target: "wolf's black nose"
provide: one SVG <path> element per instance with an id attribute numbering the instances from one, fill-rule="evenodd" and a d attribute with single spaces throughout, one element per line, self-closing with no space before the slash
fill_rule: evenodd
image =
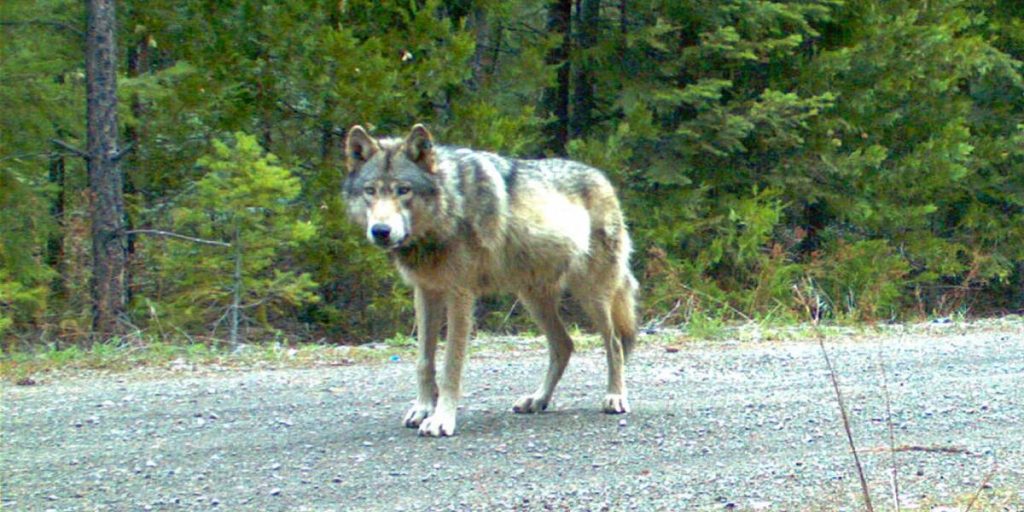
<path id="1" fill-rule="evenodd" d="M 387 242 L 390 236 L 391 229 L 388 225 L 384 224 L 376 224 L 371 227 L 371 234 L 374 240 L 378 242 Z"/>

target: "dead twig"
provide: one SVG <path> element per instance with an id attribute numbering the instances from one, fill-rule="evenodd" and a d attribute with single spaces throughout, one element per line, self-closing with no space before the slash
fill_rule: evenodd
<path id="1" fill-rule="evenodd" d="M 125 234 L 141 234 L 179 239 L 182 240 L 200 244 L 211 245 L 223 247 L 231 247 L 230 243 L 220 241 L 204 239 L 188 236 L 166 231 L 149 229 L 136 229 L 125 231 Z"/>
<path id="2" fill-rule="evenodd" d="M 989 485 L 989 481 L 994 475 L 998 468 L 998 464 L 994 462 L 991 469 L 982 481 L 978 488 L 965 508 L 963 512 L 970 512 L 976 502 L 985 488 Z"/>
<path id="3" fill-rule="evenodd" d="M 899 465 L 896 456 L 896 442 L 895 431 L 892 417 L 891 398 L 888 386 L 888 378 L 886 368 L 886 363 L 881 345 L 879 345 L 878 354 L 879 369 L 882 377 L 881 382 L 883 391 L 886 414 L 886 422 L 888 430 L 890 453 L 891 470 L 890 477 L 890 483 L 894 507 L 896 512 L 901 512 L 901 508 L 898 477 L 899 471 Z"/>
<path id="4" fill-rule="evenodd" d="M 832 385 L 839 408 L 844 429 L 854 461 L 861 488 L 864 501 L 867 512 L 874 512 L 869 489 L 859 456 L 847 413 L 847 408 L 845 404 L 838 379 L 837 373 L 832 363 L 825 345 L 825 336 L 819 327 L 820 315 L 823 305 L 819 296 L 814 293 L 814 308 L 811 304 L 811 298 L 804 295 L 799 286 L 794 285 L 793 289 L 798 300 L 803 306 L 811 321 L 812 329 L 815 333 L 820 348 L 827 367 Z M 813 291 L 812 284 L 808 286 Z"/>
<path id="5" fill-rule="evenodd" d="M 893 453 L 904 452 L 921 452 L 930 453 L 953 454 L 961 454 L 970 455 L 974 454 L 967 448 L 954 446 L 932 446 L 910 445 L 903 445 L 891 447 L 878 447 L 865 450 L 866 453 L 882 453 L 889 452 Z"/>
<path id="6" fill-rule="evenodd" d="M 642 328 L 643 331 L 659 329 L 663 327 L 665 323 L 677 313 L 682 303 L 681 299 L 675 302 L 673 307 L 664 315 L 649 320 Z"/>

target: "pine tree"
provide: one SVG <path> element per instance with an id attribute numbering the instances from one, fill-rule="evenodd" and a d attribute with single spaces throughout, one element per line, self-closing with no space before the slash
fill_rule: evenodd
<path id="1" fill-rule="evenodd" d="M 64 149 L 52 144 L 51 140 L 83 132 L 83 45 L 82 4 L 67 0 L 49 0 L 36 2 L 5 2 L 0 5 L 0 84 L 0 165 L 0 333 L 45 329 L 47 322 L 59 317 L 68 303 L 51 297 L 51 284 L 62 289 L 61 281 L 55 270 L 62 266 L 64 240 L 67 236 L 65 221 L 65 175 L 80 172 L 82 160 L 68 157 Z"/>
<path id="2" fill-rule="evenodd" d="M 301 191 L 301 183 L 290 171 L 280 166 L 276 157 L 263 151 L 255 137 L 239 132 L 226 141 L 214 141 L 211 153 L 199 159 L 198 165 L 207 172 L 195 185 L 194 190 L 173 213 L 176 232 L 193 236 L 208 243 L 169 240 L 166 253 L 160 260 L 163 274 L 172 286 L 170 303 L 175 313 L 174 321 L 186 324 L 200 320 L 212 323 L 214 332 L 226 322 L 230 342 L 234 344 L 243 339 L 242 330 L 247 322 L 265 316 L 267 309 L 287 305 L 300 305 L 318 300 L 312 292 L 316 286 L 309 275 L 280 267 L 279 258 L 286 249 L 308 240 L 315 235 L 315 226 L 298 218 L 299 210 L 293 202 Z"/>

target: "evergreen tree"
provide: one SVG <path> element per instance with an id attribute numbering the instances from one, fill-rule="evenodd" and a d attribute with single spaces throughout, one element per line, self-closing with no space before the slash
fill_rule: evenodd
<path id="1" fill-rule="evenodd" d="M 315 226 L 297 216 L 300 210 L 292 203 L 301 193 L 300 181 L 279 163 L 274 155 L 263 152 L 255 137 L 239 132 L 230 141 L 214 141 L 212 153 L 199 159 L 198 165 L 207 172 L 172 213 L 177 233 L 188 233 L 205 242 L 168 240 L 166 251 L 159 259 L 162 273 L 173 287 L 166 292 L 171 297 L 162 299 L 170 305 L 173 313 L 172 321 L 186 325 L 195 322 L 212 323 L 214 331 L 226 323 L 230 342 L 236 343 L 242 339 L 242 329 L 247 320 L 265 320 L 268 309 L 288 305 L 294 306 L 318 300 L 312 291 L 316 286 L 309 275 L 277 266 L 280 254 L 287 248 L 308 240 L 315 234 Z"/>
<path id="2" fill-rule="evenodd" d="M 72 229 L 64 214 L 64 174 L 81 171 L 82 160 L 75 158 L 64 159 L 65 149 L 52 145 L 51 140 L 67 138 L 76 144 L 73 134 L 84 134 L 84 91 L 82 6 L 77 2 L 61 0 L 34 2 L 3 2 L 0 7 L 0 78 L 0 150 L 0 334 L 6 329 L 39 329 L 70 305 L 65 300 L 51 300 L 51 283 L 62 289 L 56 271 L 63 259 L 63 240 Z"/>

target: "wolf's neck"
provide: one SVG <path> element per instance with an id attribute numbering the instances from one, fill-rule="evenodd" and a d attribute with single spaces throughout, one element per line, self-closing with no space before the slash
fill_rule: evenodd
<path id="1" fill-rule="evenodd" d="M 449 250 L 449 246 L 434 236 L 428 236 L 414 241 L 408 245 L 395 250 L 392 253 L 399 263 L 408 268 L 413 270 L 438 265 L 447 257 Z"/>

